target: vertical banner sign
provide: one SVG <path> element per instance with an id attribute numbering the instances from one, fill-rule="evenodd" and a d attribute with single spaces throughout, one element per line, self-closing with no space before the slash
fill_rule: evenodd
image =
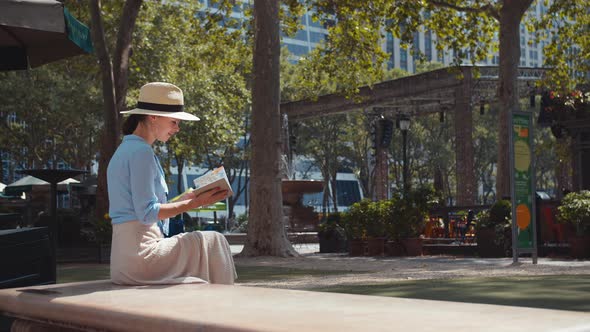
<path id="1" fill-rule="evenodd" d="M 518 253 L 525 252 L 533 253 L 536 261 L 536 244 L 534 218 L 535 220 L 534 172 L 532 150 L 532 119 L 530 113 L 514 112 L 512 115 L 511 128 L 511 144 L 512 186 L 513 244 L 515 259 L 517 259 Z"/>

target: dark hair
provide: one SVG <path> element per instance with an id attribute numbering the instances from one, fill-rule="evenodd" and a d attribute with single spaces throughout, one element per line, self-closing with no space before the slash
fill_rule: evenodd
<path id="1" fill-rule="evenodd" d="M 146 115 L 142 114 L 131 114 L 131 115 L 127 117 L 122 126 L 122 130 L 124 135 L 129 135 L 133 133 L 137 127 L 138 124 L 143 121 L 146 117 Z"/>

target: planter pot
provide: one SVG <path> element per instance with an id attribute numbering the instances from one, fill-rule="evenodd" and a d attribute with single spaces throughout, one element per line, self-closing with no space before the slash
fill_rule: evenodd
<path id="1" fill-rule="evenodd" d="M 422 239 L 420 238 L 406 238 L 401 240 L 402 245 L 405 250 L 406 255 L 411 256 L 421 256 L 422 254 Z"/>
<path id="2" fill-rule="evenodd" d="M 504 250 L 502 246 L 495 243 L 496 237 L 496 233 L 494 229 L 478 229 L 476 235 L 478 256 L 487 258 L 498 257 L 504 257 L 505 255 Z"/>
<path id="3" fill-rule="evenodd" d="M 386 255 L 391 256 L 402 256 L 405 254 L 405 250 L 403 246 L 400 242 L 389 241 L 386 245 Z"/>
<path id="4" fill-rule="evenodd" d="M 367 251 L 367 255 L 370 256 L 383 256 L 385 252 L 385 250 L 386 238 L 369 238 L 367 242 L 367 247 L 368 247 Z"/>
<path id="5" fill-rule="evenodd" d="M 586 258 L 590 258 L 590 235 L 585 235 L 583 236 L 571 236 L 568 240 L 570 247 L 570 254 L 573 258 L 582 259 Z"/>
<path id="6" fill-rule="evenodd" d="M 320 253 L 331 253 L 346 252 L 346 239 L 344 234 L 336 230 L 327 230 L 329 231 L 318 232 L 318 236 L 320 251 Z"/>
<path id="7" fill-rule="evenodd" d="M 363 256 L 365 252 L 365 242 L 361 240 L 356 240 L 354 239 L 349 241 L 349 255 L 352 256 Z"/>

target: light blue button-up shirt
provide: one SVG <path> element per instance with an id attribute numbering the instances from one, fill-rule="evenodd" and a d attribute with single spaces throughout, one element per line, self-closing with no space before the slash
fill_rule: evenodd
<path id="1" fill-rule="evenodd" d="M 159 221 L 158 216 L 160 204 L 166 202 L 168 190 L 163 170 L 151 146 L 141 137 L 134 135 L 127 135 L 115 152 L 108 166 L 107 173 L 109 204 L 109 214 L 114 224 L 137 220 L 144 224 L 149 225 Z"/>

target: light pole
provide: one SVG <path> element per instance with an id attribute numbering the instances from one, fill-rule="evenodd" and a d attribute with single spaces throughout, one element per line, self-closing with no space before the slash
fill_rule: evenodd
<path id="1" fill-rule="evenodd" d="M 403 193 L 406 197 L 409 187 L 408 171 L 407 158 L 407 132 L 409 128 L 410 124 L 410 118 L 406 115 L 401 115 L 398 120 L 399 124 L 399 127 L 402 132 L 403 162 Z"/>

